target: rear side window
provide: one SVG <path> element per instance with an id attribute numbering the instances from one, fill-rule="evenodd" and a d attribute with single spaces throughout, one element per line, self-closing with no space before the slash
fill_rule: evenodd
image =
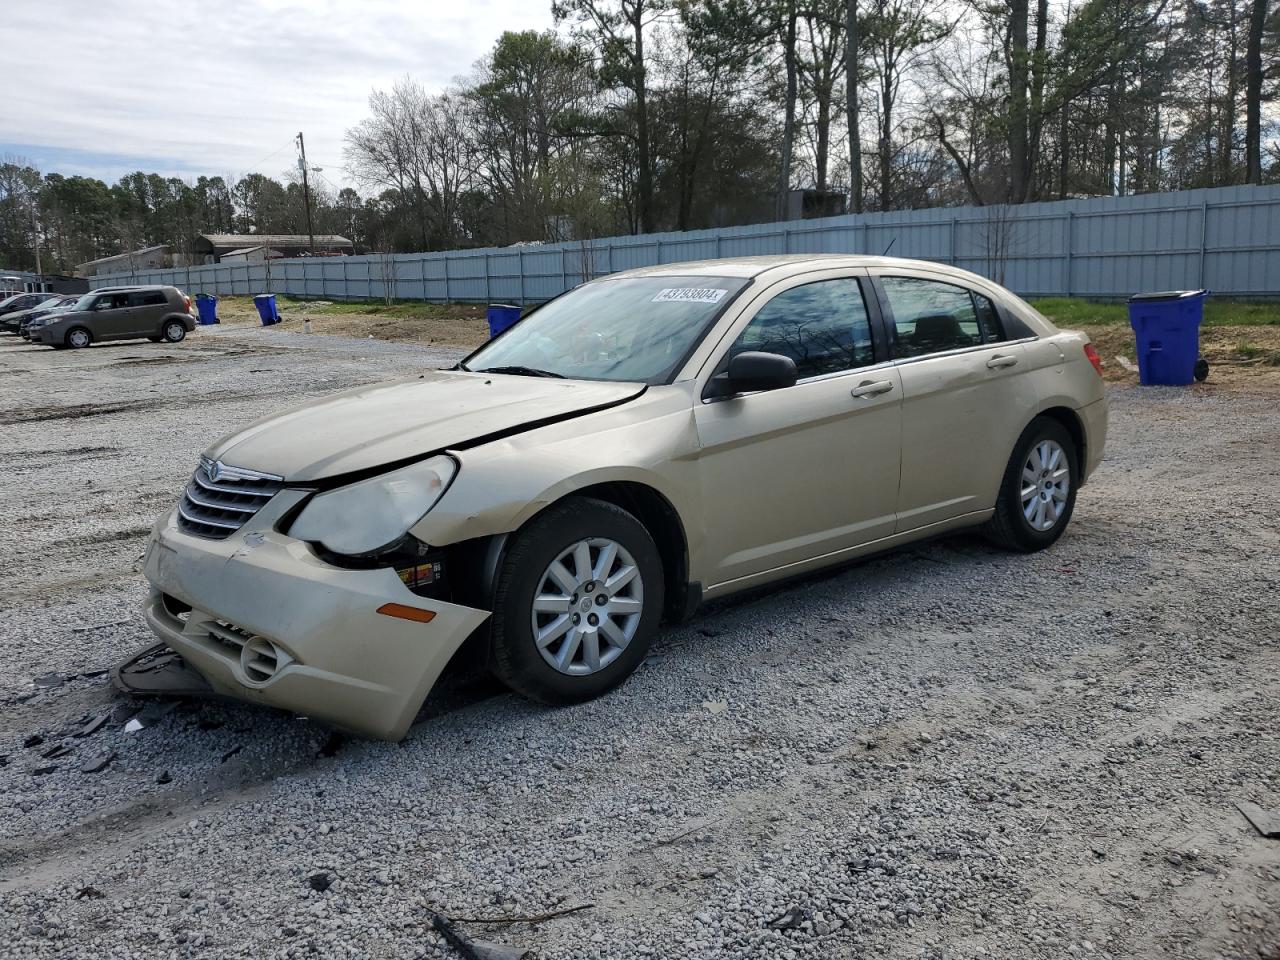
<path id="1" fill-rule="evenodd" d="M 988 298 L 976 292 L 970 292 L 972 297 L 975 307 L 983 342 L 999 342 L 1007 339 L 999 314 L 993 302 Z"/>
<path id="2" fill-rule="evenodd" d="M 765 304 L 739 336 L 729 352 L 730 357 L 746 351 L 760 351 L 784 355 L 794 359 L 799 379 L 854 369 L 874 363 L 870 323 L 859 283 L 854 277 L 813 282 L 784 291 Z"/>
<path id="3" fill-rule="evenodd" d="M 1007 339 L 998 310 L 992 300 L 985 296 L 956 285 L 921 278 L 884 276 L 880 280 L 892 318 L 893 354 L 896 358 L 908 358 L 976 346 L 989 342 L 999 342 Z"/>
<path id="4" fill-rule="evenodd" d="M 142 291 L 130 294 L 129 299 L 129 305 L 134 306 L 167 305 L 167 299 L 162 291 Z"/>

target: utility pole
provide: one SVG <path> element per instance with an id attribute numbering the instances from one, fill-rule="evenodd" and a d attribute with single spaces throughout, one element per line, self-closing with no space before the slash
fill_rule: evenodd
<path id="1" fill-rule="evenodd" d="M 34 195 L 32 195 L 31 204 L 31 218 L 35 265 L 35 271 L 37 275 L 42 275 L 40 240 L 41 240 L 39 227 L 37 201 Z"/>
<path id="2" fill-rule="evenodd" d="M 299 167 L 301 171 L 304 194 L 304 201 L 309 241 L 309 248 L 311 255 L 315 255 L 314 235 L 312 223 L 311 205 L 309 191 L 308 170 L 306 160 L 304 135 L 300 131 L 296 137 L 300 152 Z"/>

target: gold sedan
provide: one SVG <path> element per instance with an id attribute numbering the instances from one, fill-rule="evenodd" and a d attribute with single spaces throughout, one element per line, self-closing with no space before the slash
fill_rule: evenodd
<path id="1" fill-rule="evenodd" d="M 1046 548 L 1064 532 L 1079 490 L 1102 459 L 1108 415 L 1097 355 L 1084 334 L 1060 331 L 1020 298 L 975 274 L 928 262 L 842 255 L 750 258 L 667 265 L 619 273 L 586 283 L 538 308 L 452 369 L 351 391 L 257 422 L 208 449 L 175 509 L 152 531 L 144 570 L 153 587 L 146 615 L 155 633 L 219 693 L 290 709 L 372 737 L 401 738 L 442 669 L 468 638 L 483 644 L 491 667 L 512 689 L 543 703 L 569 703 L 597 696 L 622 682 L 641 662 L 661 622 L 687 617 L 702 601 L 964 527 L 981 527 L 1002 547 L 1024 551 Z"/>

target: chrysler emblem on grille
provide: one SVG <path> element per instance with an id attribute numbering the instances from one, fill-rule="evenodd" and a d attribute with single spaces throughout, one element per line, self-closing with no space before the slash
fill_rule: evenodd
<path id="1" fill-rule="evenodd" d="M 283 478 L 277 475 L 225 464 L 218 460 L 211 460 L 205 457 L 201 457 L 200 466 L 211 482 L 217 483 L 223 480 L 257 482 L 261 481 L 282 482 Z"/>

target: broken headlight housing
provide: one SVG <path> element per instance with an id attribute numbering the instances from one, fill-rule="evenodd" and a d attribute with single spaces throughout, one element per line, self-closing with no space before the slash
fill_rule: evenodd
<path id="1" fill-rule="evenodd" d="M 451 457 L 441 455 L 390 472 L 315 495 L 305 506 L 289 528 L 288 534 L 298 539 L 319 544 L 329 551 L 346 556 L 356 556 L 376 553 L 400 540 L 438 501 L 456 473 L 457 465 Z"/>

